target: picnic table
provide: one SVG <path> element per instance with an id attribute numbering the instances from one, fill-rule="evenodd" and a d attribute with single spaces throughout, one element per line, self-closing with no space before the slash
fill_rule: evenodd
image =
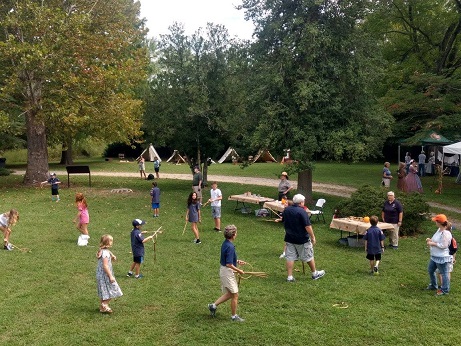
<path id="1" fill-rule="evenodd" d="M 243 209 L 248 210 L 252 210 L 245 203 L 253 204 L 257 204 L 261 209 L 263 205 L 263 204 L 267 202 L 274 201 L 274 199 L 273 198 L 263 197 L 257 195 L 245 193 L 244 194 L 234 195 L 229 196 L 227 200 L 236 201 L 236 205 L 235 210 L 241 210 Z"/>
<path id="2" fill-rule="evenodd" d="M 363 235 L 372 225 L 369 223 L 354 219 L 348 218 L 333 218 L 330 224 L 330 229 L 339 229 L 341 232 L 341 239 L 342 237 L 342 232 L 345 231 L 349 233 L 353 233 L 359 235 Z M 383 222 L 378 222 L 377 226 L 382 230 L 390 229 L 394 229 L 394 226 L 391 224 Z"/>

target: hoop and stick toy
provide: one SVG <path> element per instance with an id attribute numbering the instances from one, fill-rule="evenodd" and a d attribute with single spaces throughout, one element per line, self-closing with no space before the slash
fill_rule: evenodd
<path id="1" fill-rule="evenodd" d="M 249 263 L 247 262 L 243 265 L 248 265 L 251 269 L 251 271 L 244 271 L 244 274 L 237 274 L 238 276 L 238 286 L 240 286 L 240 283 L 242 279 L 244 280 L 249 279 L 252 277 L 268 278 L 268 274 L 265 272 L 261 272 L 253 271 L 253 266 Z"/>
<path id="2" fill-rule="evenodd" d="M 24 253 L 28 253 L 32 251 L 28 248 L 21 248 L 11 243 L 10 244 L 11 246 L 16 249 Z"/>
<path id="3" fill-rule="evenodd" d="M 163 232 L 162 230 L 161 232 L 162 226 L 160 226 L 154 233 L 153 231 L 152 238 L 153 243 L 154 257 L 154 263 L 156 260 L 156 248 L 157 238 L 158 234 L 162 234 Z"/>

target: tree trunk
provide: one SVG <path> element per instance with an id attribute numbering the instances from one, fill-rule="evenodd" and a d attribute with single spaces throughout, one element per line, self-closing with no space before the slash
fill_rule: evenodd
<path id="1" fill-rule="evenodd" d="M 65 143 L 62 144 L 62 148 L 60 164 L 66 165 L 73 165 L 72 148 L 72 142 L 70 139 L 69 143 L 65 144 Z"/>
<path id="2" fill-rule="evenodd" d="M 26 113 L 27 150 L 27 157 L 28 159 L 26 172 L 24 178 L 24 183 L 27 185 L 32 185 L 35 183 L 43 181 L 47 179 L 49 170 L 48 161 L 47 141 L 46 139 L 45 124 L 43 120 L 37 118 L 37 111 L 31 110 Z"/>
<path id="3" fill-rule="evenodd" d="M 312 170 L 307 170 L 299 171 L 298 176 L 297 192 L 302 194 L 305 196 L 306 200 L 306 204 L 312 204 L 313 202 L 312 189 Z"/>

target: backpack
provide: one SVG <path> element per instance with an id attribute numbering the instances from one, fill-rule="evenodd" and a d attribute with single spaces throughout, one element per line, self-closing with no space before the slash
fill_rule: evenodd
<path id="1" fill-rule="evenodd" d="M 154 178 L 155 178 L 153 174 L 149 174 L 147 177 L 147 180 L 154 180 Z"/>
<path id="2" fill-rule="evenodd" d="M 454 237 L 452 237 L 451 241 L 448 247 L 449 251 L 450 256 L 451 255 L 454 255 L 457 251 L 458 248 L 457 243 Z"/>

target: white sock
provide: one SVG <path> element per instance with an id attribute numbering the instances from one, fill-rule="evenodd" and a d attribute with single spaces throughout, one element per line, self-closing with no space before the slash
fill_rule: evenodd
<path id="1" fill-rule="evenodd" d="M 287 279 L 289 280 L 292 280 L 293 278 L 293 276 L 291 275 L 290 276 L 289 275 Z"/>

